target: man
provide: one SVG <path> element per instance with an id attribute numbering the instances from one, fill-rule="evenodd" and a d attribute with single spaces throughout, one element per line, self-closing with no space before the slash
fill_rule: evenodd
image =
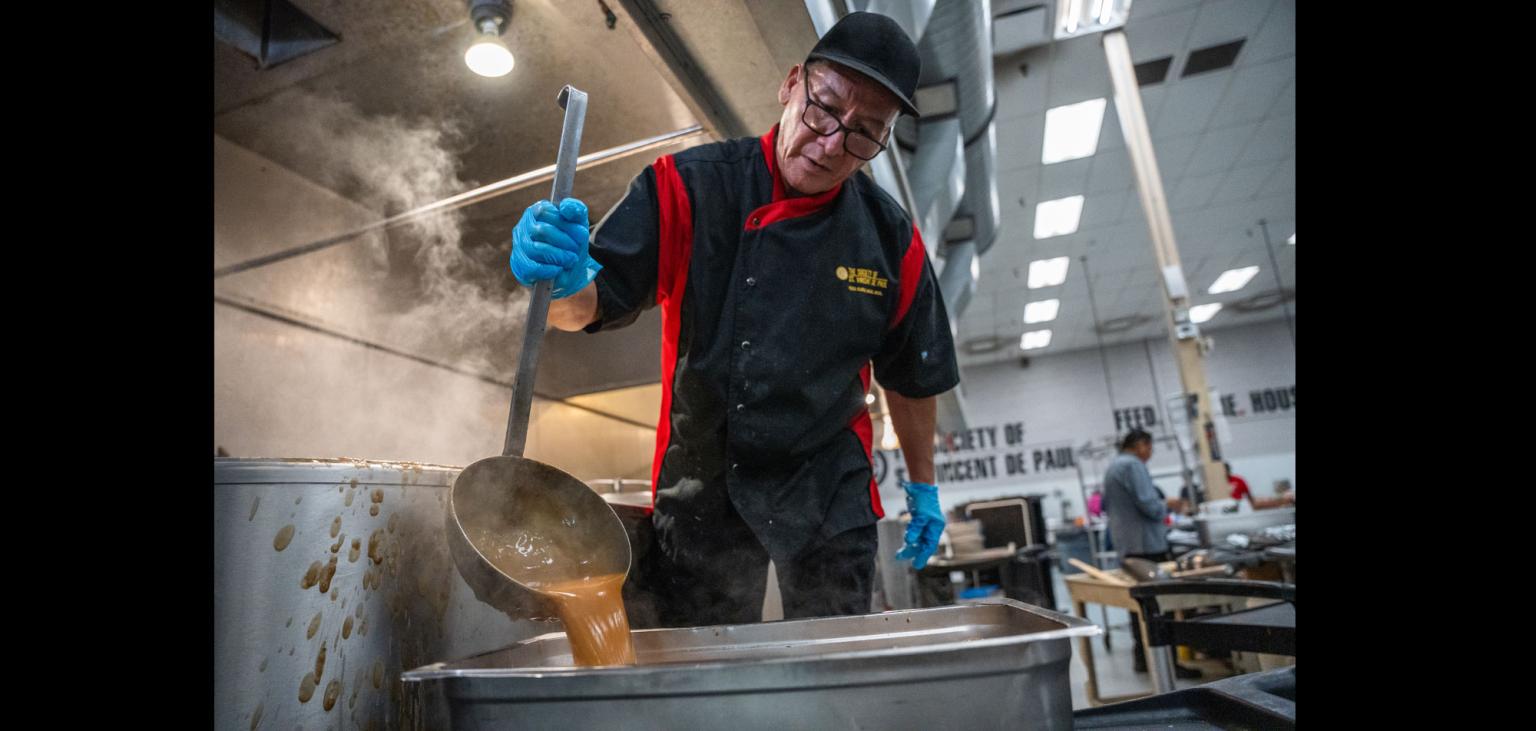
<path id="1" fill-rule="evenodd" d="M 656 598 L 662 627 L 759 622 L 769 559 L 775 562 L 786 619 L 869 612 L 879 519 L 884 515 L 871 466 L 872 429 L 865 400 L 872 373 L 885 388 L 892 420 L 913 482 L 903 484 L 913 518 L 900 557 L 924 567 L 945 525 L 937 500 L 932 451 L 937 395 L 957 385 L 958 373 L 947 315 L 922 241 L 906 212 L 857 170 L 885 148 L 899 113 L 910 112 L 921 65 L 916 47 L 894 21 L 878 14 L 852 13 L 833 26 L 802 63 L 789 70 L 778 91 L 782 119 L 764 136 L 705 145 L 661 158 L 634 179 L 625 198 L 600 222 L 588 246 L 586 207 L 577 200 L 531 205 L 514 231 L 512 270 L 524 285 L 551 278 L 555 286 L 548 322 L 559 329 L 594 332 L 628 325 L 647 307 L 662 306 L 662 404 L 653 467 L 654 546 L 646 554 L 640 575 Z"/>
<path id="2" fill-rule="evenodd" d="M 1134 428 L 1120 443 L 1121 452 L 1111 461 L 1103 480 L 1103 507 L 1108 516 L 1110 540 L 1123 558 L 1141 558 L 1155 562 L 1171 561 L 1165 520 L 1170 510 L 1183 510 L 1183 501 L 1178 498 L 1165 499 L 1153 481 L 1146 464 L 1153 452 L 1151 434 Z M 1131 613 L 1131 631 L 1134 638 L 1134 664 L 1137 672 L 1146 672 L 1144 645 L 1137 613 Z M 1177 666 L 1176 675 L 1181 678 L 1199 678 L 1200 671 Z"/>

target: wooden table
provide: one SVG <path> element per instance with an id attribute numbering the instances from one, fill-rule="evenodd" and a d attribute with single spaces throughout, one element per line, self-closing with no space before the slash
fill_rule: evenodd
<path id="1" fill-rule="evenodd" d="M 1119 569 L 1107 573 L 1124 578 L 1127 583 L 1122 585 L 1092 577 L 1085 573 L 1063 576 L 1076 613 L 1084 619 L 1088 618 L 1086 604 L 1093 603 L 1125 609 L 1135 614 L 1140 624 L 1141 637 L 1146 638 L 1147 632 L 1140 606 L 1129 594 L 1129 588 L 1135 581 Z M 1100 698 L 1091 643 L 1087 637 L 1078 637 L 1079 649 L 1087 671 L 1087 697 L 1091 705 L 1102 705 L 1154 695 L 1155 690 L 1105 698 Z M 1159 606 L 1165 610 L 1179 610 L 1218 605 L 1225 606 L 1233 603 L 1233 597 L 1214 595 L 1175 595 L 1159 598 Z M 1148 663 L 1150 668 L 1153 659 L 1149 656 Z"/>

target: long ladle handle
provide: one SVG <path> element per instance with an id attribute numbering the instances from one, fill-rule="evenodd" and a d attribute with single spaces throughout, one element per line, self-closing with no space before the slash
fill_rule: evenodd
<path id="1" fill-rule="evenodd" d="M 506 437 L 503 456 L 522 456 L 525 448 L 536 371 L 552 290 L 552 281 L 539 281 L 533 288 L 527 309 L 527 317 L 517 371 L 514 382 Z M 564 120 L 550 200 L 557 205 L 571 194 L 578 159 L 588 95 L 572 86 L 566 84 L 560 92 L 556 102 L 565 110 Z"/>

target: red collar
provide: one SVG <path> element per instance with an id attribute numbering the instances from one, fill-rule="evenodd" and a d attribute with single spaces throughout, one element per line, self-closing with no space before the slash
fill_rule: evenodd
<path id="1" fill-rule="evenodd" d="M 776 149 L 775 142 L 779 126 L 776 122 L 765 135 L 760 138 L 764 159 L 773 182 L 773 193 L 772 201 L 776 203 L 787 199 L 786 188 L 777 168 Z M 840 191 L 842 182 L 827 191 L 816 195 L 802 197 L 805 202 L 796 206 L 803 210 L 809 210 L 821 207 L 835 198 Z"/>

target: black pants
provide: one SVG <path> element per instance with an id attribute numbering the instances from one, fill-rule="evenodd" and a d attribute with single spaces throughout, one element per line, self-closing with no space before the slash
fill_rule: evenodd
<path id="1" fill-rule="evenodd" d="M 639 563 L 640 583 L 652 602 L 656 627 L 680 627 L 761 622 L 770 555 L 738 514 L 733 511 L 711 522 L 707 541 L 691 530 L 687 541 L 673 536 L 661 521 L 655 525 L 655 539 Z M 875 524 L 845 531 L 824 541 L 815 541 L 796 556 L 775 564 L 785 619 L 862 614 L 870 612 L 876 551 L 878 542 Z"/>
<path id="2" fill-rule="evenodd" d="M 1146 669 L 1145 646 L 1145 639 L 1142 635 L 1139 614 L 1131 611 L 1130 616 L 1131 625 L 1129 630 L 1134 641 L 1133 646 L 1134 665 L 1139 670 Z M 1170 551 L 1164 551 L 1159 553 L 1137 554 L 1125 554 L 1122 558 L 1140 558 L 1158 563 L 1172 560 Z"/>

